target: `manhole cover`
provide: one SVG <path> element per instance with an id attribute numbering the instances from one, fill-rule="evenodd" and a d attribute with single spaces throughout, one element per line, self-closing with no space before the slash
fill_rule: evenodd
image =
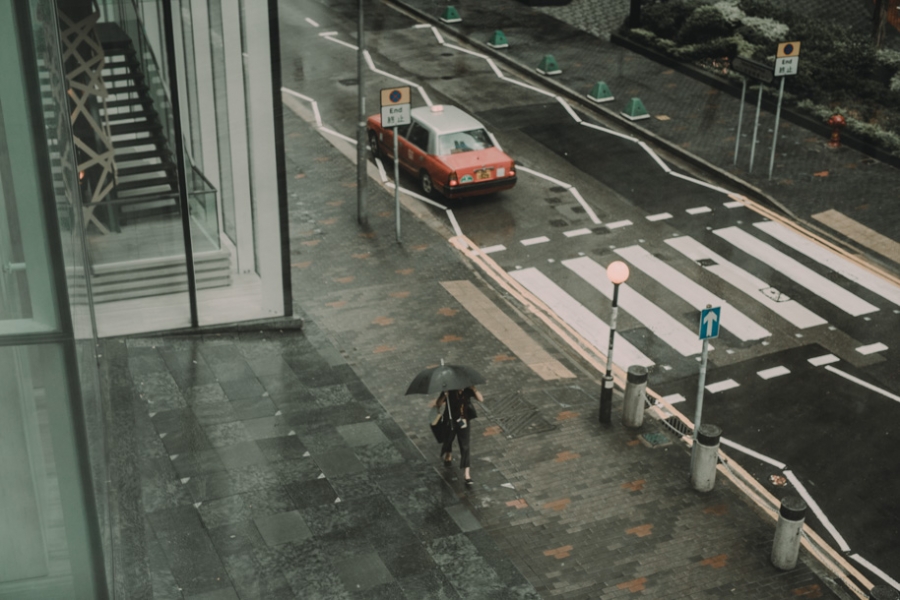
<path id="1" fill-rule="evenodd" d="M 507 437 L 514 438 L 555 429 L 556 427 L 541 416 L 539 411 L 535 406 L 524 400 L 521 390 L 492 401 L 489 406 L 489 418 L 500 426 Z"/>
<path id="2" fill-rule="evenodd" d="M 763 295 L 771 299 L 776 302 L 785 302 L 790 300 L 790 297 L 773 287 L 769 287 L 767 288 L 763 288 L 760 290 Z"/>
<path id="3" fill-rule="evenodd" d="M 717 264 L 713 259 L 705 258 L 697 261 L 700 265 L 704 267 L 708 267 L 713 266 Z"/>

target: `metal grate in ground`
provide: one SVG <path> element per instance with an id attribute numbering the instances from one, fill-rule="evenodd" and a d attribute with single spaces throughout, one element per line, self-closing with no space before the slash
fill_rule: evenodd
<path id="1" fill-rule="evenodd" d="M 526 400 L 521 390 L 491 401 L 487 411 L 489 418 L 500 427 L 508 438 L 517 438 L 537 433 L 554 430 L 556 426 L 542 417 L 538 408 Z"/>

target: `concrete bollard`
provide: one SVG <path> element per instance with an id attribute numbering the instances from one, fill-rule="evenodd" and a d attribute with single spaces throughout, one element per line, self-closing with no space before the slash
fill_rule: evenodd
<path id="1" fill-rule="evenodd" d="M 900 593 L 892 587 L 887 585 L 877 585 L 869 590 L 869 594 L 868 596 L 869 600 L 900 600 Z"/>
<path id="2" fill-rule="evenodd" d="M 692 464 L 691 481 L 695 491 L 706 492 L 713 490 L 715 483 L 719 444 L 722 432 L 718 426 L 710 424 L 703 424 L 698 428 L 697 438 L 692 450 Z"/>
<path id="3" fill-rule="evenodd" d="M 624 403 L 622 421 L 624 426 L 632 428 L 637 428 L 641 427 L 643 421 L 645 400 L 645 390 L 647 385 L 648 375 L 648 371 L 646 367 L 639 365 L 634 365 L 629 367 L 624 395 Z"/>
<path id="4" fill-rule="evenodd" d="M 776 528 L 771 557 L 771 561 L 776 568 L 783 570 L 791 570 L 796 566 L 799 550 L 801 533 L 807 508 L 806 502 L 798 496 L 787 496 L 781 500 L 780 513 Z"/>

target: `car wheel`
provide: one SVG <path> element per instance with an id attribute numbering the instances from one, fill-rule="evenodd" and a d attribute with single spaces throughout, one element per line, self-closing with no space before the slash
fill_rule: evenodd
<path id="1" fill-rule="evenodd" d="M 373 159 L 382 158 L 380 150 L 378 145 L 377 134 L 373 131 L 369 131 L 368 137 L 369 143 L 370 148 Z"/>
<path id="2" fill-rule="evenodd" d="M 426 197 L 431 197 L 434 193 L 434 186 L 433 181 L 430 175 L 427 171 L 422 171 L 420 177 L 420 185 L 423 192 Z"/>

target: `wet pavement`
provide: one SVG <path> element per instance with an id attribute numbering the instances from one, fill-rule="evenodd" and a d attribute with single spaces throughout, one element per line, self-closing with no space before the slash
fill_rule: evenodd
<path id="1" fill-rule="evenodd" d="M 102 382 L 110 400 L 111 474 L 116 535 L 115 578 L 118 597 L 203 599 L 300 598 L 711 598 L 853 598 L 804 548 L 797 568 L 781 573 L 769 563 L 775 521 L 724 476 L 708 494 L 693 492 L 687 477 L 689 455 L 666 428 L 649 416 L 639 430 L 620 425 L 621 399 L 617 392 L 611 427 L 597 425 L 598 373 L 586 371 L 482 277 L 448 242 L 448 227 L 423 211 L 419 220 L 403 212 L 403 244 L 395 242 L 393 198 L 371 183 L 367 227 L 356 222 L 355 167 L 308 123 L 285 110 L 293 295 L 297 319 L 202 334 L 102 340 Z M 897 171 L 845 148 L 834 153 L 811 133 L 785 123 L 779 147 L 794 149 L 776 162 L 776 180 L 731 167 L 735 99 L 588 34 L 566 27 L 516 2 L 459 3 L 465 21 L 457 27 L 477 40 L 502 27 L 511 41 L 510 56 L 524 65 L 536 64 L 544 52 L 554 52 L 565 72 L 554 81 L 580 94 L 601 78 L 622 98 L 639 95 L 652 114 L 671 117 L 644 121 L 642 127 L 668 144 L 691 150 L 721 172 L 743 178 L 805 220 L 832 207 L 886 234 L 897 231 L 900 209 L 883 201 L 896 194 Z M 430 398 L 403 394 L 415 373 L 442 360 L 474 366 L 486 376 L 484 410 L 472 424 L 474 489 L 465 489 L 459 468 L 443 466 L 428 426 Z M 515 333 L 538 342 L 539 361 L 502 341 Z M 436 16 L 445 5 L 427 0 L 406 0 L 406 4 Z M 882 255 L 877 261 L 891 269 L 898 265 Z"/>

